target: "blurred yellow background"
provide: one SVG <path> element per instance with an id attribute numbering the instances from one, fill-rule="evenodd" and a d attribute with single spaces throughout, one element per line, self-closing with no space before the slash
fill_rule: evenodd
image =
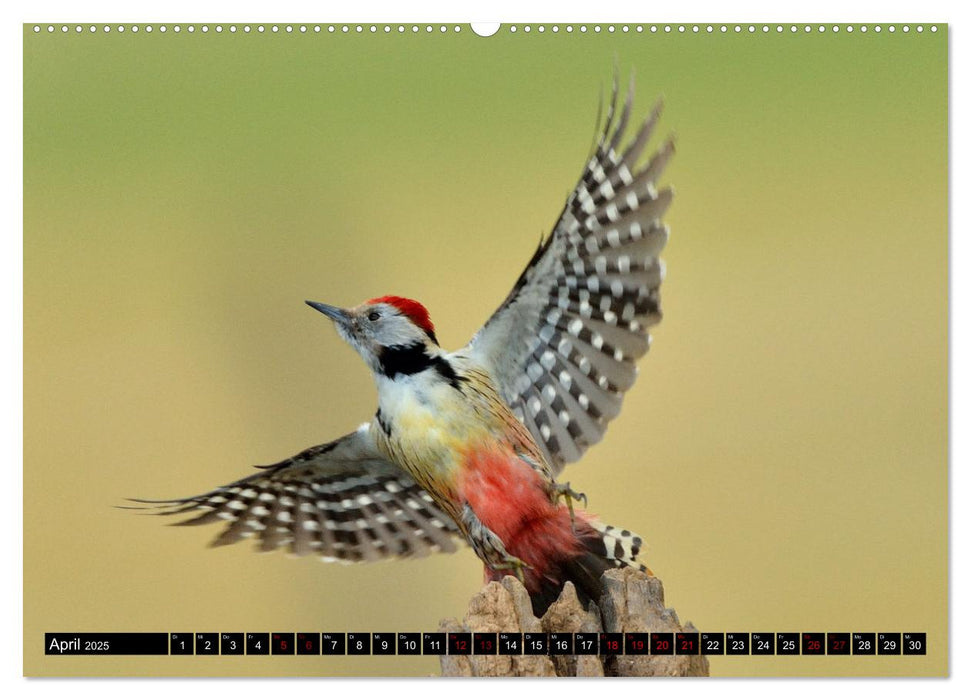
<path id="1" fill-rule="evenodd" d="M 350 430 L 374 414 L 375 392 L 366 367 L 304 299 L 348 305 L 382 294 L 413 296 L 428 305 L 445 348 L 461 347 L 502 300 L 571 191 L 591 146 L 599 96 L 618 65 L 622 83 L 635 71 L 638 118 L 662 95 L 666 106 L 657 134 L 677 136 L 678 152 L 662 180 L 676 187 L 663 295 L 665 316 L 622 413 L 600 445 L 564 473 L 606 521 L 636 530 L 650 542 L 645 561 L 665 583 L 668 605 L 706 631 L 927 631 L 927 657 L 713 657 L 712 675 L 942 675 L 948 673 L 947 33 L 755 33 L 501 33 L 485 40 L 470 32 L 285 33 L 74 33 L 24 31 L 24 383 L 24 668 L 26 675 L 431 675 L 439 672 L 437 658 L 44 657 L 44 631 L 433 631 L 441 618 L 462 615 L 483 574 L 473 553 L 351 567 L 252 551 L 250 543 L 208 550 L 219 528 L 166 528 L 166 520 L 114 509 L 126 497 L 177 497 L 201 492 Z"/>

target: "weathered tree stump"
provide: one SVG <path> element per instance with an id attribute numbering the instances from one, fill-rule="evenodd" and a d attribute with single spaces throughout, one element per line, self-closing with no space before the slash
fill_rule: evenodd
<path id="1" fill-rule="evenodd" d="M 500 582 L 490 582 L 471 599 L 467 614 L 461 623 L 453 618 L 441 621 L 439 632 L 696 632 L 690 621 L 682 627 L 674 610 L 664 607 L 663 585 L 659 579 L 629 568 L 607 571 L 602 578 L 603 594 L 599 606 L 591 603 L 586 611 L 579 602 L 573 583 L 567 583 L 559 598 L 539 620 L 534 616 L 528 593 L 517 579 L 507 576 Z M 708 676 L 709 670 L 707 658 L 703 656 L 620 655 L 616 656 L 569 655 L 534 656 L 526 655 L 494 655 L 444 656 L 440 657 L 443 676 L 474 676 L 487 677 L 534 676 Z"/>

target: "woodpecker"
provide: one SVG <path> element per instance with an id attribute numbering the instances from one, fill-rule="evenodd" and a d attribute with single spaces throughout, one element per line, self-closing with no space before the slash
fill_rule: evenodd
<path id="1" fill-rule="evenodd" d="M 662 219 L 673 193 L 654 184 L 674 151 L 670 138 L 643 164 L 637 165 L 660 114 L 659 102 L 621 153 L 620 146 L 631 114 L 633 79 L 617 121 L 617 79 L 602 133 L 552 232 L 544 238 L 506 299 L 464 348 L 450 353 L 440 347 L 427 309 L 417 301 L 397 296 L 380 296 L 348 309 L 311 301 L 305 302 L 332 321 L 338 334 L 358 352 L 373 374 L 379 403 L 373 419 L 341 438 L 309 449 L 225 486 L 189 498 L 145 502 L 164 515 L 188 513 L 194 517 L 176 524 L 229 523 L 213 543 L 218 546 L 254 536 L 264 552 L 287 546 L 292 553 L 348 563 L 455 551 L 463 539 L 484 563 L 486 581 L 514 574 L 526 585 L 538 616 L 555 600 L 566 581 L 573 581 L 583 601 L 600 599 L 600 577 L 606 569 L 629 566 L 647 569 L 637 561 L 643 540 L 631 531 L 607 525 L 576 505 L 586 497 L 556 479 L 566 464 L 578 460 L 589 446 L 601 440 L 637 375 L 636 361 L 649 350 L 649 329 L 661 320 L 659 289 L 665 271 L 659 256 L 669 236 Z"/>

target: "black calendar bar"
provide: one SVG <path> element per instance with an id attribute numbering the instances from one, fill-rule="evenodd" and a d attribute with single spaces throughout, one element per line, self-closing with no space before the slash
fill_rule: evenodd
<path id="1" fill-rule="evenodd" d="M 498 633 L 477 633 L 473 634 L 473 653 L 476 655 L 494 655 L 498 653 Z"/>
<path id="2" fill-rule="evenodd" d="M 771 633 L 761 632 L 756 632 L 751 634 L 751 655 L 775 655 L 775 635 Z"/>
<path id="3" fill-rule="evenodd" d="M 50 655 L 169 655 L 169 633 L 45 633 L 45 654 Z"/>
<path id="4" fill-rule="evenodd" d="M 45 655 L 148 655 L 203 656 L 207 655 L 287 657 L 329 655 L 587 655 L 710 655 L 885 656 L 927 655 L 927 635 L 923 632 L 706 632 L 552 633 L 492 632 L 488 633 L 336 632 L 189 632 L 163 633 L 45 633 Z"/>
<path id="5" fill-rule="evenodd" d="M 296 653 L 300 655 L 321 655 L 321 633 L 304 633 L 297 633 L 296 638 Z"/>
<path id="6" fill-rule="evenodd" d="M 295 633 L 273 633 L 271 637 L 271 649 L 273 655 L 293 655 L 295 652 Z"/>
<path id="7" fill-rule="evenodd" d="M 696 655 L 700 654 L 700 634 L 696 632 L 692 633 L 687 633 L 683 632 L 675 634 L 675 653 L 679 655 Z"/>
<path id="8" fill-rule="evenodd" d="M 193 655 L 195 647 L 194 642 L 194 636 L 190 633 L 170 633 L 170 653 L 173 655 Z"/>

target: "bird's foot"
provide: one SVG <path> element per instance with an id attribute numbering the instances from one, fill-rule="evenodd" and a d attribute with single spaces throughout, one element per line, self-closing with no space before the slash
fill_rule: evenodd
<path id="1" fill-rule="evenodd" d="M 496 572 L 510 571 L 525 585 L 525 579 L 524 569 L 533 569 L 530 565 L 517 557 L 509 553 L 501 539 L 481 522 L 469 505 L 463 507 L 462 522 L 465 526 L 468 541 L 478 556 L 485 564 L 488 569 Z"/>
<path id="2" fill-rule="evenodd" d="M 575 533 L 575 518 L 574 501 L 581 501 L 585 509 L 587 506 L 587 498 L 585 494 L 573 491 L 568 481 L 565 484 L 553 484 L 553 492 L 554 502 L 558 502 L 561 498 L 565 500 L 571 517 L 571 523 Z"/>
<path id="3" fill-rule="evenodd" d="M 502 561 L 488 565 L 495 571 L 512 571 L 518 580 L 525 585 L 525 570 L 534 568 L 519 558 L 507 553 Z"/>

